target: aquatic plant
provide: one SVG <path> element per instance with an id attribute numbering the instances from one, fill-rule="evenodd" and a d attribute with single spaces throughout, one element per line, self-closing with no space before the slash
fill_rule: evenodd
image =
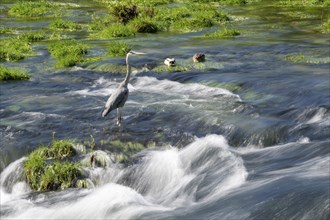
<path id="1" fill-rule="evenodd" d="M 11 38 L 3 39 L 0 42 L 0 61 L 17 61 L 25 58 L 25 57 L 33 55 L 32 47 L 30 43 L 25 39 L 20 39 L 15 37 Z"/>
<path id="2" fill-rule="evenodd" d="M 17 31 L 13 28 L 5 27 L 0 27 L 0 34 L 12 34 L 16 32 Z"/>
<path id="3" fill-rule="evenodd" d="M 137 17 L 139 13 L 138 12 L 137 5 L 130 2 L 121 1 L 111 2 L 109 9 L 110 13 L 120 22 L 125 24 L 129 21 Z"/>
<path id="4" fill-rule="evenodd" d="M 285 58 L 284 59 L 291 62 L 296 63 L 307 63 L 308 61 L 308 60 L 304 54 L 300 53 L 298 54 L 289 55 L 285 56 Z"/>
<path id="5" fill-rule="evenodd" d="M 137 33 L 156 33 L 159 29 L 156 22 L 155 22 L 149 17 L 138 17 L 129 22 L 129 25 L 135 29 Z"/>
<path id="6" fill-rule="evenodd" d="M 328 0 L 303 0 L 305 1 L 297 0 L 281 0 L 277 3 L 280 5 L 291 6 L 291 7 L 300 6 L 320 6 L 325 7 L 330 5 L 330 1 Z"/>
<path id="7" fill-rule="evenodd" d="M 80 29 L 81 29 L 81 25 L 77 24 L 72 21 L 60 19 L 55 19 L 57 20 L 52 21 L 49 26 L 51 30 L 52 29 L 59 30 L 74 31 Z"/>
<path id="8" fill-rule="evenodd" d="M 232 5 L 244 5 L 248 3 L 248 0 L 220 0 L 219 2 L 223 4 Z"/>
<path id="9" fill-rule="evenodd" d="M 45 171 L 47 164 L 45 159 L 46 159 L 44 152 L 46 148 L 42 147 L 37 149 L 30 154 L 24 163 L 24 170 L 27 181 L 32 189 L 37 190 L 39 190 L 41 182 L 42 177 Z"/>
<path id="10" fill-rule="evenodd" d="M 74 186 L 77 178 L 81 176 L 78 163 L 71 162 L 65 161 L 59 161 L 73 156 L 76 154 L 73 147 L 76 143 L 72 140 L 67 139 L 61 140 L 56 140 L 54 139 L 49 147 L 45 146 L 42 146 L 33 151 L 27 158 L 24 163 L 24 172 L 28 183 L 33 190 L 43 191 L 46 190 L 54 190 L 63 189 Z M 51 161 L 56 160 L 53 162 Z"/>
<path id="11" fill-rule="evenodd" d="M 16 68 L 10 68 L 3 65 L 0 65 L 0 81 L 17 80 L 28 80 L 30 77 L 28 73 L 25 70 Z"/>
<path id="12" fill-rule="evenodd" d="M 224 28 L 219 30 L 215 32 L 205 34 L 203 37 L 205 38 L 216 39 L 229 38 L 234 37 L 240 35 L 240 32 L 238 30 L 234 29 L 226 28 L 226 27 Z"/>
<path id="13" fill-rule="evenodd" d="M 134 37 L 136 32 L 132 27 L 125 25 L 117 23 L 118 24 L 114 24 L 106 28 L 102 31 L 94 35 L 94 36 L 98 37 L 102 39 L 116 38 L 125 37 Z"/>
<path id="14" fill-rule="evenodd" d="M 107 15 L 102 17 L 95 14 L 92 14 L 91 17 L 91 22 L 87 25 L 88 31 L 98 31 L 102 30 L 108 26 L 112 24 L 116 23 L 116 19 L 111 15 Z"/>
<path id="15" fill-rule="evenodd" d="M 18 36 L 19 39 L 21 39 L 25 40 L 29 42 L 35 42 L 43 40 L 47 38 L 47 34 L 43 31 L 35 31 L 31 32 L 25 32 Z"/>
<path id="16" fill-rule="evenodd" d="M 182 72 L 191 70 L 192 68 L 191 66 L 183 65 L 169 66 L 161 65 L 163 66 L 159 66 L 153 69 L 152 70 L 152 71 L 160 73 L 167 72 Z"/>
<path id="17" fill-rule="evenodd" d="M 75 40 L 66 40 L 64 41 L 59 41 L 53 42 L 49 44 L 48 49 L 53 57 L 57 59 L 57 61 L 55 65 L 57 67 L 68 67 L 76 65 L 77 63 L 81 63 L 85 61 L 83 57 L 83 55 L 87 54 L 87 50 L 88 46 Z"/>
<path id="18" fill-rule="evenodd" d="M 50 148 L 48 153 L 50 157 L 57 159 L 63 159 L 67 157 L 71 157 L 75 155 L 75 151 L 73 145 L 74 147 L 75 142 L 72 140 L 66 139 L 62 139 L 64 140 L 54 140 L 52 143 L 52 147 Z"/>
<path id="19" fill-rule="evenodd" d="M 108 53 L 112 56 L 124 56 L 132 49 L 130 45 L 123 41 L 113 41 L 109 47 L 108 49 Z"/>
<path id="20" fill-rule="evenodd" d="M 44 0 L 39 0 L 41 1 L 20 1 L 12 6 L 8 13 L 12 16 L 21 17 L 39 17 L 54 13 L 54 9 L 58 6 L 52 2 Z"/>
<path id="21" fill-rule="evenodd" d="M 87 67 L 87 69 L 98 71 L 110 73 L 115 74 L 126 74 L 127 69 L 126 65 L 122 65 L 111 63 L 106 63 L 102 64 L 93 64 Z"/>
<path id="22" fill-rule="evenodd" d="M 132 141 L 124 142 L 119 140 L 115 140 L 110 142 L 111 147 L 111 151 L 115 153 L 116 159 L 119 163 L 126 163 L 130 160 L 131 156 L 142 150 L 146 148 L 147 147 L 142 144 L 137 142 L 130 142 Z"/>
<path id="23" fill-rule="evenodd" d="M 62 190 L 67 188 L 76 186 L 76 183 L 77 179 L 80 175 L 79 165 L 78 163 L 66 162 L 61 162 L 57 161 L 52 164 L 46 166 L 44 170 L 44 172 L 41 176 L 38 191 L 43 190 L 41 191 L 48 190 L 57 190 L 61 189 Z"/>
<path id="24" fill-rule="evenodd" d="M 330 18 L 326 20 L 327 21 L 322 22 L 321 27 L 321 32 L 325 34 L 330 34 Z"/>

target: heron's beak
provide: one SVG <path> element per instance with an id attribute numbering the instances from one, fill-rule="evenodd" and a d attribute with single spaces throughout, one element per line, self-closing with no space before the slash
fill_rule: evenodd
<path id="1" fill-rule="evenodd" d="M 132 54 L 137 55 L 145 55 L 146 53 L 134 51 L 131 51 Z"/>

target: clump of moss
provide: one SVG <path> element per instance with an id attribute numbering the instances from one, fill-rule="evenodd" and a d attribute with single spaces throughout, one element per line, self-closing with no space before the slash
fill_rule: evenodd
<path id="1" fill-rule="evenodd" d="M 129 46 L 126 42 L 120 41 L 115 41 L 113 42 L 112 42 L 108 49 L 108 53 L 112 56 L 124 56 L 132 49 L 130 45 Z"/>
<path id="2" fill-rule="evenodd" d="M 50 2 L 45 0 L 41 0 L 39 1 L 20 1 L 11 7 L 11 8 L 8 13 L 13 16 L 20 17 L 39 17 L 44 16 L 48 14 L 52 14 L 57 6 L 52 2 Z"/>
<path id="3" fill-rule="evenodd" d="M 47 38 L 47 34 L 45 32 L 41 31 L 35 31 L 31 32 L 25 32 L 18 36 L 19 39 L 21 39 L 25 40 L 29 42 L 35 42 L 39 41 L 44 40 Z"/>
<path id="4" fill-rule="evenodd" d="M 110 7 L 110 13 L 120 22 L 125 24 L 127 23 L 131 20 L 137 17 L 139 13 L 138 14 L 138 9 L 136 4 L 129 3 L 125 2 L 119 2 L 115 1 L 117 2 L 112 3 Z"/>
<path id="5" fill-rule="evenodd" d="M 63 41 L 58 41 L 51 43 L 48 47 L 48 49 L 53 57 L 57 59 L 55 66 L 60 68 L 61 67 L 69 67 L 85 61 L 83 57 L 83 55 L 87 54 L 87 50 L 88 46 L 86 44 L 80 43 L 75 40 L 67 40 Z"/>
<path id="6" fill-rule="evenodd" d="M 45 148 L 38 148 L 38 149 L 34 151 L 29 155 L 24 164 L 24 171 L 28 182 L 31 188 L 35 190 L 39 190 L 40 189 L 41 181 L 43 175 L 47 166 L 46 158 L 44 152 Z"/>
<path id="7" fill-rule="evenodd" d="M 221 0 L 221 3 L 229 5 L 244 5 L 248 3 L 248 1 L 246 0 Z"/>
<path id="8" fill-rule="evenodd" d="M 87 69 L 98 71 L 110 73 L 115 74 L 126 74 L 127 69 L 126 65 L 122 65 L 110 63 L 107 63 L 103 64 L 93 64 L 87 67 Z"/>
<path id="9" fill-rule="evenodd" d="M 215 32 L 205 34 L 204 37 L 204 38 L 217 39 L 230 38 L 240 35 L 240 32 L 238 30 L 234 29 L 226 28 L 224 28 Z"/>
<path id="10" fill-rule="evenodd" d="M 26 71 L 21 69 L 14 68 L 10 68 L 3 65 L 0 65 L 0 81 L 17 80 L 28 80 L 30 77 Z"/>
<path id="11" fill-rule="evenodd" d="M 291 7 L 300 6 L 321 6 L 323 7 L 328 6 L 330 5 L 330 1 L 326 0 L 303 0 L 305 1 L 297 0 L 281 0 L 277 3 L 280 5 L 291 6 Z"/>
<path id="12" fill-rule="evenodd" d="M 80 25 L 75 23 L 72 21 L 60 19 L 56 19 L 50 23 L 50 29 L 60 30 L 73 31 L 81 29 L 81 27 Z"/>
<path id="13" fill-rule="evenodd" d="M 95 35 L 93 35 L 102 39 L 114 38 L 127 37 L 134 37 L 136 32 L 132 27 L 125 25 L 117 23 L 118 24 L 114 24 L 104 29 L 99 33 L 98 33 Z"/>
<path id="14" fill-rule="evenodd" d="M 127 141 L 129 142 L 123 142 L 119 140 L 115 140 L 110 142 L 111 146 L 111 151 L 115 153 L 116 155 L 116 160 L 121 163 L 125 163 L 128 162 L 132 155 L 133 155 L 142 150 L 146 148 L 143 144 L 135 142 Z"/>
<path id="15" fill-rule="evenodd" d="M 12 34 L 16 32 L 17 31 L 13 28 L 5 27 L 0 27 L 0 34 Z"/>
<path id="16" fill-rule="evenodd" d="M 182 72 L 191 70 L 193 68 L 190 66 L 184 66 L 186 65 L 180 66 L 182 65 L 170 66 L 169 67 L 164 65 L 163 66 L 159 66 L 153 69 L 152 70 L 152 71 L 160 73 L 167 72 Z"/>
<path id="17" fill-rule="evenodd" d="M 156 22 L 155 22 L 149 17 L 138 17 L 140 18 L 136 18 L 129 23 L 136 31 L 136 32 L 141 33 L 154 33 L 158 32 L 159 29 Z"/>
<path id="18" fill-rule="evenodd" d="M 47 165 L 41 177 L 40 185 L 38 190 L 57 190 L 61 189 L 62 190 L 70 187 L 74 187 L 76 186 L 76 182 L 78 178 L 81 174 L 80 175 L 79 165 L 78 163 L 66 162 L 61 162 L 57 161 L 52 164 L 48 165 Z"/>
<path id="19" fill-rule="evenodd" d="M 175 31 L 186 32 L 197 31 L 203 28 L 210 27 L 217 23 L 223 23 L 229 21 L 228 15 L 212 5 L 198 4 L 188 4 L 190 5 L 176 7 L 172 8 L 166 8 L 158 10 L 154 18 L 159 23 L 157 23 L 160 29 Z"/>
<path id="20" fill-rule="evenodd" d="M 102 17 L 99 16 L 95 14 L 92 14 L 91 17 L 91 21 L 88 25 L 88 31 L 100 31 L 107 27 L 108 26 L 116 22 L 115 18 L 113 16 L 109 15 Z"/>
<path id="21" fill-rule="evenodd" d="M 0 41 L 0 61 L 17 61 L 23 59 L 28 56 L 30 56 L 33 54 L 32 49 L 32 47 L 29 42 L 25 39 L 13 38 L 8 38 L 10 39 L 5 39 Z"/>
<path id="22" fill-rule="evenodd" d="M 308 61 L 308 60 L 304 54 L 300 53 L 299 54 L 287 55 L 284 59 L 291 62 L 296 63 L 307 63 Z"/>
<path id="23" fill-rule="evenodd" d="M 79 168 L 79 164 L 77 163 L 65 161 L 59 161 L 73 156 L 76 154 L 74 148 L 75 141 L 69 140 L 53 140 L 50 147 L 42 146 L 33 151 L 27 158 L 24 163 L 24 170 L 27 181 L 33 190 L 43 191 L 46 190 L 54 190 L 63 189 L 74 186 L 77 180 L 81 175 Z M 53 162 L 51 161 L 56 160 Z"/>
<path id="24" fill-rule="evenodd" d="M 325 34 L 330 34 L 330 18 L 328 19 L 321 24 L 321 32 Z"/>

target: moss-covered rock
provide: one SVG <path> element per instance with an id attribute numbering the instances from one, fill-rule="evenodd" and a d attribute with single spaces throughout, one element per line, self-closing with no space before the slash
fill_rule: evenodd
<path id="1" fill-rule="evenodd" d="M 28 183 L 33 190 L 43 191 L 48 190 L 57 190 L 75 186 L 77 179 L 81 176 L 79 163 L 71 162 L 64 160 L 75 155 L 76 153 L 74 149 L 75 142 L 71 140 L 66 139 L 64 140 L 53 140 L 50 147 L 42 146 L 33 151 L 27 158 L 24 163 L 24 172 Z"/>

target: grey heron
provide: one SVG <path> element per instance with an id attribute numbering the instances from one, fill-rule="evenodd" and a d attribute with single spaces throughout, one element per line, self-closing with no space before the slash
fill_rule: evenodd
<path id="1" fill-rule="evenodd" d="M 105 107 L 102 113 L 102 117 L 104 117 L 108 115 L 112 110 L 117 109 L 117 125 L 121 127 L 122 112 L 122 108 L 124 105 L 128 97 L 129 90 L 128 89 L 128 83 L 130 78 L 131 72 L 131 67 L 129 64 L 129 56 L 140 55 L 144 55 L 145 53 L 138 52 L 134 51 L 131 51 L 127 53 L 126 57 L 127 73 L 125 78 L 123 82 L 121 82 L 117 88 L 110 96 L 107 101 L 105 105 Z"/>

